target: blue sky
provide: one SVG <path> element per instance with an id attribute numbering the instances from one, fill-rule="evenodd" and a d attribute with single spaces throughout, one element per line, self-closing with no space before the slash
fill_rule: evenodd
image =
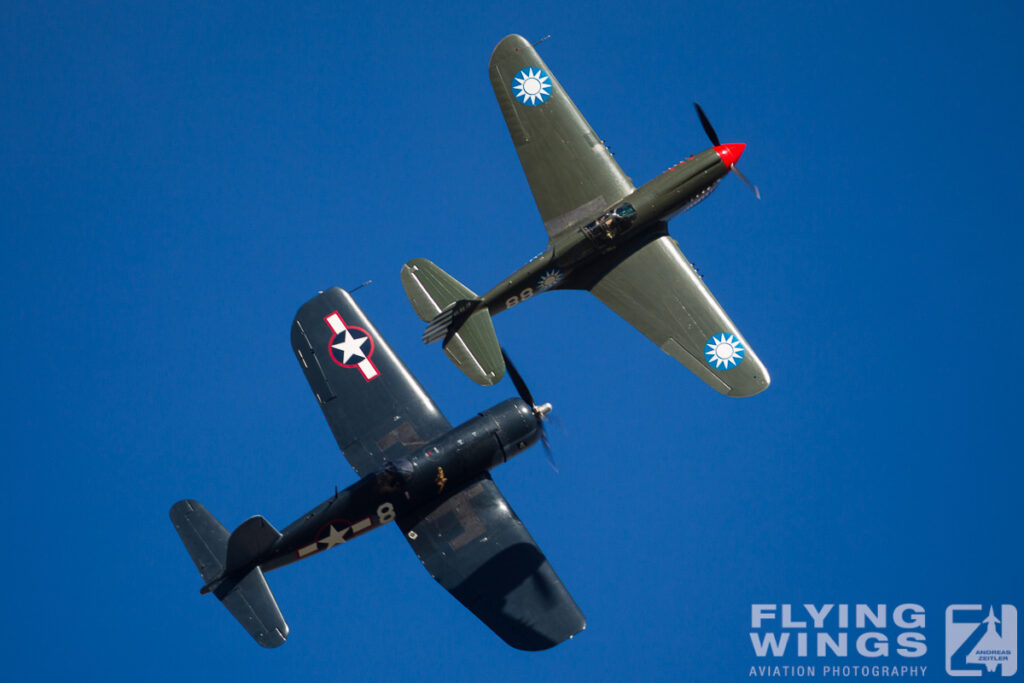
<path id="1" fill-rule="evenodd" d="M 701 3 L 516 3 L 476 6 L 226 3 L 13 3 L 0 11 L 0 265 L 3 271 L 4 482 L 6 626 L 0 652 L 13 680 L 481 680 L 742 680 L 755 665 L 799 662 L 756 658 L 750 641 L 752 604 L 920 604 L 927 612 L 925 656 L 891 662 L 927 666 L 927 678 L 944 679 L 944 610 L 954 603 L 1024 604 L 1017 341 L 1023 333 L 1021 315 L 1022 12 L 1018 3 Z M 396 530 L 386 529 L 268 577 L 292 633 L 284 647 L 265 652 L 208 596 L 166 516 L 172 502 L 197 497 L 230 528 L 256 513 L 282 527 L 356 477 L 337 449 L 288 346 L 294 310 L 319 290 L 374 280 L 357 298 L 454 424 L 515 393 L 510 383 L 478 388 L 418 339 L 422 329 L 398 282 L 401 263 L 422 255 L 481 292 L 543 248 L 546 237 L 486 77 L 490 50 L 513 31 L 544 42 L 541 55 L 637 185 L 708 145 L 690 102 L 700 100 L 723 140 L 748 143 L 741 167 L 763 190 L 760 203 L 734 178 L 669 229 L 773 374 L 769 391 L 740 401 L 716 394 L 586 293 L 551 293 L 496 318 L 496 329 L 538 398 L 555 404 L 557 475 L 537 448 L 495 471 L 495 479 L 589 619 L 576 639 L 538 655 L 511 650 L 429 578 Z M 852 655 L 803 664 L 865 664 Z"/>

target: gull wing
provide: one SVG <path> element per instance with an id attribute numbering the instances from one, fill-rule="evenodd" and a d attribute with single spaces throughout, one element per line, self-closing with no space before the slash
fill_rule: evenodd
<path id="1" fill-rule="evenodd" d="M 634 190 L 631 180 L 626 176 L 603 143 L 596 135 L 537 52 L 521 35 L 509 35 L 497 45 L 490 59 L 489 71 L 491 83 L 549 237 L 553 237 L 575 223 L 593 218 Z"/>
<path id="2" fill-rule="evenodd" d="M 348 292 L 336 287 L 313 298 L 300 308 L 293 322 L 291 336 L 292 346 L 338 444 L 348 461 L 360 476 L 379 470 L 386 462 L 402 458 L 450 430 L 451 425 Z"/>
<path id="3" fill-rule="evenodd" d="M 752 396 L 767 388 L 771 380 L 765 367 L 671 237 L 663 235 L 631 253 L 605 273 L 589 289 L 596 297 L 650 339 L 665 352 L 683 364 L 720 393 L 736 397 Z"/>
<path id="4" fill-rule="evenodd" d="M 407 540 L 432 577 L 508 644 L 521 650 L 540 650 L 550 648 L 586 628 L 585 618 L 523 524 L 512 510 L 489 475 L 485 473 L 434 508 L 396 520 Z"/>

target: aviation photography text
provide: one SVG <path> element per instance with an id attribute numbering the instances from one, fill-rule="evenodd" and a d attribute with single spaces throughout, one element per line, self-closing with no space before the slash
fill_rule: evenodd
<path id="1" fill-rule="evenodd" d="M 859 604 L 751 604 L 750 635 L 753 653 L 760 661 L 749 666 L 748 677 L 840 677 L 889 678 L 924 677 L 928 667 L 919 661 L 928 652 L 925 633 L 926 613 L 923 605 L 905 602 L 890 608 L 884 604 Z"/>

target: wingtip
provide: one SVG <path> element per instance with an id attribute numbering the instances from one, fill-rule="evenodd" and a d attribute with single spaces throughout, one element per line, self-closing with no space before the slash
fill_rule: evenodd
<path id="1" fill-rule="evenodd" d="M 487 375 L 482 375 L 478 378 L 473 376 L 474 381 L 483 386 L 493 386 L 500 382 L 505 375 L 505 369 L 504 366 L 497 372 L 492 372 Z"/>
<path id="2" fill-rule="evenodd" d="M 275 626 L 272 631 L 262 634 L 258 637 L 254 637 L 258 644 L 265 648 L 270 649 L 276 648 L 284 644 L 288 637 L 290 630 L 286 622 L 281 622 L 280 626 Z"/>
<path id="3" fill-rule="evenodd" d="M 771 385 L 771 379 L 767 370 L 762 367 L 762 371 L 751 377 L 752 382 L 741 387 L 732 387 L 725 395 L 736 398 L 744 398 L 754 396 L 766 390 Z"/>
<path id="4" fill-rule="evenodd" d="M 477 363 L 468 366 L 459 363 L 449 356 L 455 366 L 474 382 L 482 386 L 493 386 L 500 382 L 507 373 L 503 361 L 500 367 L 492 366 L 493 369 L 489 372 Z"/>
<path id="5" fill-rule="evenodd" d="M 503 55 L 516 53 L 526 48 L 532 49 L 532 46 L 528 40 L 521 35 L 517 34 L 509 34 L 497 43 L 490 58 L 489 64 L 492 65 L 497 61 L 501 59 Z"/>

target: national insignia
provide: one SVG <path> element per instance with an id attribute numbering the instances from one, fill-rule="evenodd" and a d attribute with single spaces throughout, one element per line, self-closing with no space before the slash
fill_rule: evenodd
<path id="1" fill-rule="evenodd" d="M 708 340 L 705 350 L 706 359 L 708 363 L 718 369 L 728 370 L 738 365 L 742 362 L 745 353 L 745 349 L 741 341 L 735 335 L 724 332 L 718 335 L 714 335 Z"/>
<path id="2" fill-rule="evenodd" d="M 552 85 L 550 76 L 539 68 L 527 67 L 516 74 L 512 88 L 515 96 L 520 102 L 529 106 L 535 106 L 541 104 L 550 96 Z"/>

